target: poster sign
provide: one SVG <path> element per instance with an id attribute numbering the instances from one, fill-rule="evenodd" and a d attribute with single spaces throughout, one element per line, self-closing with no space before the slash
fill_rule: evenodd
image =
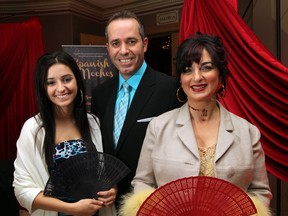
<path id="1" fill-rule="evenodd" d="M 179 22 L 179 11 L 177 10 L 172 11 L 163 13 L 160 13 L 156 15 L 156 24 L 159 25 L 164 25 L 168 24 L 177 23 Z"/>
<path id="2" fill-rule="evenodd" d="M 66 52 L 70 54 L 75 60 L 81 71 L 85 82 L 86 87 L 86 91 L 87 109 L 90 113 L 91 99 L 92 89 L 97 85 L 102 83 L 116 75 L 117 71 L 116 67 L 112 63 L 107 52 L 106 46 L 102 45 L 62 45 L 62 49 Z"/>

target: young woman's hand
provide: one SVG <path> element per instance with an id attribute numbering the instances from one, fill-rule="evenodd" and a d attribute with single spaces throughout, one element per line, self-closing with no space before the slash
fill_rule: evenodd
<path id="1" fill-rule="evenodd" d="M 110 189 L 111 190 L 106 191 L 102 191 L 98 192 L 98 200 L 103 202 L 104 207 L 105 206 L 109 206 L 111 205 L 115 202 L 117 191 L 117 187 L 115 186 Z"/>
<path id="2" fill-rule="evenodd" d="M 103 202 L 99 200 L 91 199 L 83 199 L 79 201 L 74 203 L 71 203 L 71 211 L 72 215 L 79 216 L 91 216 L 95 215 L 96 212 L 103 207 Z"/>

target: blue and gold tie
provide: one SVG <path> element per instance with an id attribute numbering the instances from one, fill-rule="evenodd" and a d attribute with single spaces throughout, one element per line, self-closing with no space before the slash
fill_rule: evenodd
<path id="1" fill-rule="evenodd" d="M 122 128 L 126 115 L 128 109 L 129 99 L 131 88 L 131 86 L 126 82 L 125 81 L 122 85 L 123 87 L 124 93 L 120 101 L 120 102 L 119 106 L 115 113 L 114 118 L 114 129 L 113 133 L 114 137 L 114 143 L 116 149 L 118 141 Z"/>

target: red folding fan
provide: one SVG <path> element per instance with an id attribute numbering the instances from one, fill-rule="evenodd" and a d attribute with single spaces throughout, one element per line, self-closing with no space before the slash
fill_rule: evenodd
<path id="1" fill-rule="evenodd" d="M 143 203 L 137 213 L 137 216 L 215 216 L 246 216 L 255 214 L 257 211 L 255 206 L 250 197 L 241 189 L 232 183 L 213 177 L 196 176 L 192 177 L 182 178 L 168 183 L 156 189 Z"/>

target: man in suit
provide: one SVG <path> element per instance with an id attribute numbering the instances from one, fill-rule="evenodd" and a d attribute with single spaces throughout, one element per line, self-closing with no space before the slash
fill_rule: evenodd
<path id="1" fill-rule="evenodd" d="M 147 65 L 144 59 L 144 55 L 148 46 L 148 38 L 145 36 L 143 24 L 136 15 L 128 11 L 122 11 L 115 14 L 110 18 L 106 27 L 105 33 L 107 40 L 106 46 L 111 60 L 119 71 L 118 75 L 100 85 L 96 86 L 92 91 L 91 112 L 100 118 L 101 129 L 104 148 L 104 152 L 114 155 L 125 163 L 131 170 L 130 174 L 123 179 L 118 185 L 118 191 L 116 205 L 119 201 L 119 198 L 130 190 L 132 180 L 135 174 L 143 141 L 149 121 L 154 117 L 172 109 L 180 106 L 176 96 L 177 87 L 177 83 L 172 77 L 156 71 Z M 120 99 L 124 93 L 122 85 L 125 80 L 131 88 L 128 109 L 118 141 L 114 137 L 113 133 L 114 129 L 114 116 L 120 104 Z"/>

